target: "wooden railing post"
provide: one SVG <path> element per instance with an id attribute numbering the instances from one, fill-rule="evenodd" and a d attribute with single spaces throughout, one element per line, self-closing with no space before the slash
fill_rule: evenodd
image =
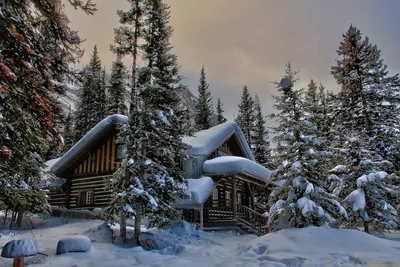
<path id="1" fill-rule="evenodd" d="M 232 194 L 233 210 L 233 219 L 237 219 L 237 192 L 236 181 L 236 177 L 234 176 L 232 180 Z"/>

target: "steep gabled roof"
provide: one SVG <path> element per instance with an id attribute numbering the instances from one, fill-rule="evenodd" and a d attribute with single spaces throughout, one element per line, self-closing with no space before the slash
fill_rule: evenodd
<path id="1" fill-rule="evenodd" d="M 182 141 L 192 147 L 186 153 L 189 155 L 209 155 L 221 144 L 228 139 L 234 134 L 236 134 L 242 148 L 250 160 L 254 161 L 254 157 L 249 146 L 246 141 L 243 133 L 235 122 L 226 122 L 209 129 L 197 132 L 191 137 L 184 137 Z M 74 159 L 86 150 L 95 142 L 108 130 L 118 124 L 122 124 L 127 122 L 127 117 L 119 114 L 115 114 L 107 117 L 100 122 L 83 137 L 68 151 L 51 167 L 50 171 L 54 174 L 58 175 L 70 164 L 74 161 Z"/>
<path id="2" fill-rule="evenodd" d="M 225 122 L 209 129 L 200 131 L 195 133 L 193 137 L 184 137 L 183 142 L 191 146 L 192 148 L 186 152 L 192 155 L 208 155 L 212 153 L 221 144 L 235 133 L 238 138 L 240 144 L 244 150 L 250 160 L 254 161 L 255 160 L 250 148 L 246 141 L 245 137 L 243 133 L 237 124 L 233 122 Z"/>
<path id="3" fill-rule="evenodd" d="M 119 114 L 115 114 L 107 117 L 100 122 L 93 128 L 84 136 L 69 150 L 51 167 L 50 172 L 54 174 L 59 175 L 62 170 L 67 166 L 74 161 L 74 159 L 92 145 L 99 138 L 108 130 L 112 127 L 118 124 L 122 124 L 127 121 L 127 117 Z"/>

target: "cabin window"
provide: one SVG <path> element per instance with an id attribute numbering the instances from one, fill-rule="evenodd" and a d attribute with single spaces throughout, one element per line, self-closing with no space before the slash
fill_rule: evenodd
<path id="1" fill-rule="evenodd" d="M 93 190 L 88 190 L 84 191 L 80 191 L 79 193 L 78 202 L 79 205 L 88 205 L 93 204 L 94 197 L 93 196 Z"/>
<path id="2" fill-rule="evenodd" d="M 242 198 L 240 193 L 238 193 L 237 196 L 237 200 L 239 205 L 241 205 L 241 198 Z"/>
<path id="3" fill-rule="evenodd" d="M 217 207 L 218 205 L 218 188 L 214 188 L 212 197 L 213 201 L 213 207 Z"/>
<path id="4" fill-rule="evenodd" d="M 127 146 L 125 145 L 121 145 L 117 146 L 117 157 L 118 159 L 122 159 L 125 158 L 125 157 L 127 153 Z"/>

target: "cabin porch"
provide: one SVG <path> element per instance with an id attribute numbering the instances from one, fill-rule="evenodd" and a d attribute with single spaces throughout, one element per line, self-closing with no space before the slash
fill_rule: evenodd
<path id="1" fill-rule="evenodd" d="M 182 216 L 185 221 L 199 224 L 200 228 L 238 226 L 244 226 L 252 228 L 259 234 L 267 234 L 266 219 L 262 214 L 266 211 L 265 206 L 269 193 L 265 186 L 265 182 L 250 175 L 245 173 L 231 173 L 233 174 L 215 175 L 209 175 L 215 181 L 215 186 L 213 192 L 203 204 L 198 207 L 186 208 L 182 210 Z"/>

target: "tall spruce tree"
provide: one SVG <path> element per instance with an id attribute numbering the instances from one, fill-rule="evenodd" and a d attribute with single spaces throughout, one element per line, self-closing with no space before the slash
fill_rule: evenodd
<path id="1" fill-rule="evenodd" d="M 177 211 L 171 207 L 171 203 L 178 197 L 185 196 L 181 185 L 184 181 L 183 174 L 179 166 L 180 161 L 184 156 L 185 146 L 182 142 L 182 137 L 186 134 L 185 123 L 185 113 L 180 103 L 180 92 L 182 88 L 177 85 L 179 81 L 178 68 L 175 55 L 171 51 L 171 46 L 169 42 L 172 32 L 172 27 L 168 25 L 169 15 L 169 7 L 160 0 L 149 0 L 144 7 L 146 12 L 143 22 L 143 36 L 144 40 L 143 49 L 146 66 L 138 70 L 137 91 L 135 97 L 138 104 L 130 112 L 127 124 L 122 127 L 118 141 L 127 144 L 127 154 L 120 169 L 116 172 L 111 182 L 114 198 L 106 213 L 113 215 L 135 216 L 135 225 L 134 240 L 138 241 L 142 216 L 148 217 L 152 226 L 167 226 L 171 219 L 177 218 Z"/>
<path id="2" fill-rule="evenodd" d="M 312 120 L 314 114 L 305 112 L 301 99 L 303 90 L 295 90 L 294 86 L 298 79 L 296 76 L 298 72 L 292 69 L 289 62 L 285 69 L 286 74 L 280 83 L 275 83 L 280 94 L 273 96 L 276 101 L 274 106 L 278 113 L 273 115 L 278 124 L 273 130 L 275 135 L 274 139 L 277 144 L 276 155 L 284 161 L 272 175 L 272 181 L 280 185 L 271 193 L 270 202 L 269 223 L 273 226 L 277 226 L 281 223 L 287 224 L 293 227 L 304 227 L 308 225 L 320 226 L 326 223 L 334 223 L 336 218 L 347 217 L 347 213 L 335 198 L 326 191 L 328 177 L 324 177 L 319 164 L 322 158 L 331 157 L 333 153 L 320 149 L 325 140 L 317 135 Z"/>
<path id="3" fill-rule="evenodd" d="M 208 129 L 213 126 L 213 102 L 211 94 L 209 90 L 209 85 L 206 80 L 206 74 L 204 66 L 202 66 L 200 74 L 198 89 L 198 97 L 196 102 L 195 111 L 195 127 L 198 131 Z"/>
<path id="4" fill-rule="evenodd" d="M 105 89 L 103 83 L 101 61 L 98 54 L 97 46 L 95 45 L 89 65 L 83 70 L 83 77 L 84 81 L 79 96 L 79 100 L 75 118 L 75 141 L 77 141 L 83 136 L 105 117 Z"/>
<path id="5" fill-rule="evenodd" d="M 217 118 L 217 124 L 220 124 L 225 122 L 228 120 L 224 117 L 223 112 L 224 112 L 222 103 L 221 102 L 220 98 L 218 98 L 217 103 L 216 110 L 217 116 L 216 120 Z"/>
<path id="6" fill-rule="evenodd" d="M 338 132 L 342 132 L 345 146 L 342 150 L 344 154 L 343 165 L 345 169 L 341 177 L 344 190 L 338 190 L 341 197 L 347 198 L 354 228 L 361 220 L 367 233 L 371 225 L 375 231 L 393 228 L 398 222 L 392 219 L 395 213 L 387 196 L 391 193 L 389 188 L 393 181 L 400 179 L 395 174 L 392 167 L 393 155 L 397 153 L 396 149 L 393 145 L 398 137 L 398 115 L 399 109 L 395 95 L 398 95 L 399 81 L 398 75 L 390 77 L 380 56 L 380 51 L 376 45 L 370 44 L 368 37 L 363 38 L 360 30 L 351 25 L 347 32 L 343 35 L 343 39 L 337 52 L 340 58 L 337 62 L 337 66 L 332 67 L 332 73 L 341 87 L 339 95 L 340 102 L 335 112 L 340 119 L 337 123 Z"/>
<path id="7" fill-rule="evenodd" d="M 253 153 L 255 158 L 258 163 L 268 168 L 272 167 L 270 145 L 269 138 L 269 134 L 265 124 L 266 122 L 265 118 L 262 113 L 262 108 L 260 100 L 257 94 L 255 96 L 254 106 L 255 114 L 254 134 L 253 139 Z"/>
<path id="8" fill-rule="evenodd" d="M 64 12 L 61 1 L 46 0 L 40 1 L 11 1 L 7 0 L 0 3 L 0 131 L 0 206 L 5 206 L 7 214 L 24 211 L 41 212 L 49 208 L 44 192 L 37 187 L 40 180 L 40 169 L 42 162 L 40 155 L 47 139 L 57 140 L 59 136 L 54 123 L 56 101 L 54 96 L 59 94 L 59 89 L 54 81 L 61 82 L 61 78 L 69 70 L 65 67 L 75 61 L 81 52 L 79 48 L 80 40 L 76 33 L 68 27 L 68 19 Z M 82 1 L 68 1 L 77 7 L 82 5 L 87 13 L 93 13 L 96 9 L 89 1 L 85 7 Z"/>
<path id="9" fill-rule="evenodd" d="M 247 87 L 248 86 L 244 86 L 243 88 L 241 101 L 238 106 L 239 110 L 238 115 L 235 121 L 244 133 L 246 140 L 251 148 L 253 147 L 253 143 L 252 138 L 253 140 L 254 131 L 255 125 L 254 127 L 255 118 L 254 105 L 254 101 L 251 96 Z"/>
<path id="10" fill-rule="evenodd" d="M 108 92 L 108 97 L 107 106 L 108 114 L 120 114 L 127 115 L 127 111 L 126 100 L 127 92 L 125 84 L 126 73 L 126 69 L 122 61 L 120 56 L 117 56 L 117 60 L 113 62 L 113 65 L 111 75 L 110 84 Z"/>
<path id="11" fill-rule="evenodd" d="M 118 10 L 116 14 L 120 17 L 119 21 L 122 25 L 118 28 L 114 28 L 114 45 L 111 45 L 111 51 L 123 57 L 126 56 L 131 56 L 132 58 L 131 74 L 130 99 L 129 110 L 133 109 L 136 102 L 136 90 L 137 72 L 138 58 L 140 50 L 140 40 L 142 39 L 142 35 L 143 31 L 141 29 L 143 25 L 143 20 L 145 13 L 145 5 L 147 0 L 128 0 L 130 5 L 130 9 L 126 11 Z"/>
<path id="12" fill-rule="evenodd" d="M 73 123 L 74 123 L 73 113 L 70 106 L 64 125 L 62 137 L 63 135 L 64 141 L 63 152 L 67 152 L 74 144 L 75 136 L 74 131 L 74 127 Z"/>

